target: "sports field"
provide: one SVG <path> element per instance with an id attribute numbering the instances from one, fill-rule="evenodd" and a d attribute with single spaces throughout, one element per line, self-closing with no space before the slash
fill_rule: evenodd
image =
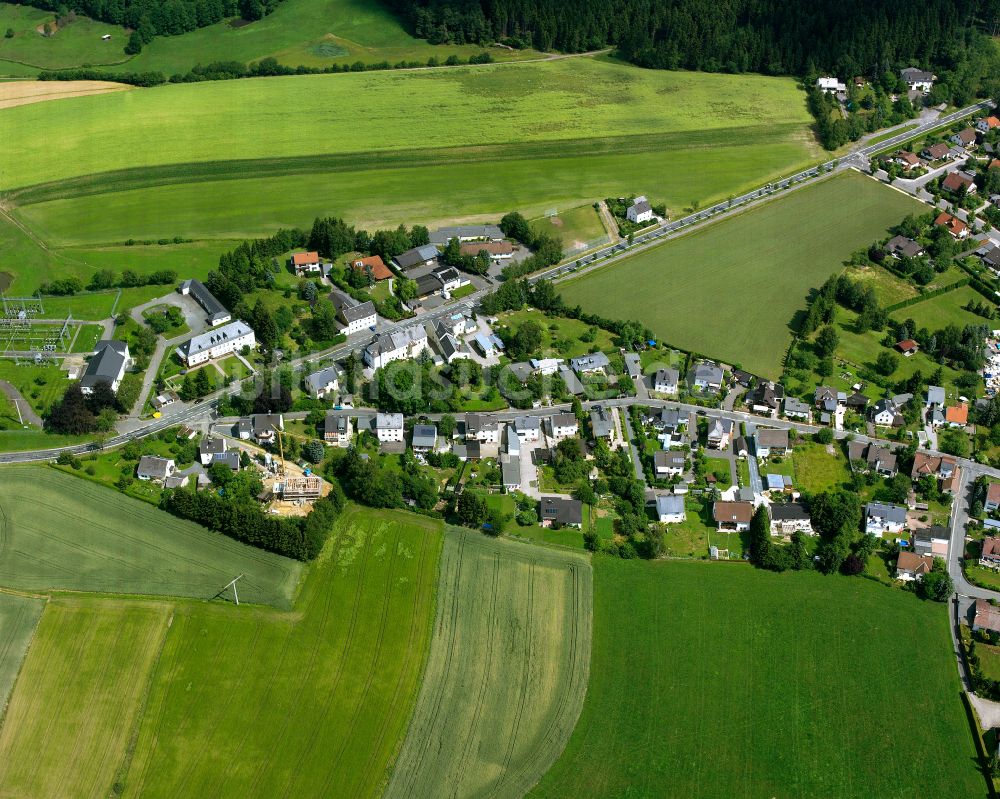
<path id="1" fill-rule="evenodd" d="M 454 530 L 446 534 L 439 580 L 437 617 L 430 654 L 417 706 L 386 797 L 473 796 L 520 797 L 540 778 L 561 753 L 579 715 L 587 688 L 590 652 L 591 568 L 585 556 L 486 538 L 477 532 Z"/>
<path id="2" fill-rule="evenodd" d="M 400 746 L 415 700 L 431 633 L 438 562 L 442 542 L 441 523 L 409 514 L 356 510 L 339 519 L 338 535 L 315 563 L 293 613 L 179 602 L 152 684 L 130 768 L 122 777 L 125 797 L 238 797 L 377 796 L 384 786 L 388 768 Z"/>
<path id="3" fill-rule="evenodd" d="M 80 597 L 49 600 L 13 693 L 0 735 L 0 797 L 14 799 L 107 796 L 132 736 L 150 674 L 169 626 L 170 604 Z"/>
<path id="4" fill-rule="evenodd" d="M 303 566 L 297 562 L 247 546 L 86 480 L 42 466 L 0 466 L 0 504 L 5 522 L 0 534 L 0 586 L 39 591 L 58 589 L 114 593 L 171 595 L 210 599 L 238 574 L 245 574 L 239 585 L 241 601 L 288 607 L 292 602 Z"/>
<path id="5" fill-rule="evenodd" d="M 762 376 L 777 378 L 791 337 L 790 325 L 797 310 L 804 309 L 809 292 L 839 270 L 853 251 L 886 234 L 886 229 L 910 213 L 922 213 L 922 203 L 857 173 L 847 172 L 798 190 L 746 212 L 609 266 L 558 285 L 566 302 L 610 318 L 639 320 L 672 345 L 733 363 Z"/>
<path id="6" fill-rule="evenodd" d="M 597 556 L 594 560 L 594 627 L 590 685 L 581 718 L 564 753 L 531 795 L 537 797 L 625 796 L 632 797 L 823 797 L 829 799 L 929 796 L 982 797 L 987 794 L 959 694 L 960 688 L 947 628 L 947 608 L 864 580 L 807 573 L 772 574 L 741 565 L 624 561 Z M 919 700 L 914 698 L 913 674 L 920 674 Z"/>
<path id="7" fill-rule="evenodd" d="M 44 599 L 0 592 L 0 717 L 1 719 L 10 693 L 38 621 L 44 607 Z"/>

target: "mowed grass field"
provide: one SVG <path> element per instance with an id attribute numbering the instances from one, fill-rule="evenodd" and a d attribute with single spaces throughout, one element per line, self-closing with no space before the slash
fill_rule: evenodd
<path id="1" fill-rule="evenodd" d="M 56 13 L 28 6 L 0 3 L 0 30 L 13 32 L 13 36 L 0 38 L 0 75 L 22 74 L 17 65 L 46 69 L 59 69 L 89 64 L 105 64 L 126 59 L 123 49 L 128 37 L 123 28 L 103 23 L 80 16 L 60 29 L 55 26 Z M 47 37 L 42 34 L 47 22 L 54 32 Z M 103 35 L 112 35 L 110 42 L 102 40 Z"/>
<path id="2" fill-rule="evenodd" d="M 0 586 L 37 591 L 56 590 L 185 596 L 211 600 L 234 576 L 245 574 L 239 585 L 241 601 L 290 607 L 303 566 L 298 562 L 248 546 L 86 480 L 42 466 L 7 466 L 0 468 L 0 503 L 5 523 L 0 531 Z"/>
<path id="3" fill-rule="evenodd" d="M 626 796 L 637 797 L 822 797 L 830 799 L 931 796 L 984 797 L 986 790 L 959 694 L 960 687 L 947 631 L 947 608 L 862 580 L 807 573 L 772 574 L 741 565 L 623 561 L 599 557 L 594 559 L 594 630 L 591 678 L 583 713 L 565 752 L 531 795 L 537 797 Z"/>
<path id="4" fill-rule="evenodd" d="M 777 379 L 792 333 L 790 325 L 797 311 L 804 309 L 809 292 L 839 270 L 852 252 L 878 238 L 908 213 L 920 213 L 924 207 L 917 201 L 855 172 L 846 172 L 802 189 L 607 267 L 559 284 L 559 290 L 566 302 L 610 318 L 640 320 L 671 345 L 736 364 L 759 375 Z"/>
<path id="5" fill-rule="evenodd" d="M 431 634 L 442 535 L 440 522 L 402 513 L 355 510 L 339 519 L 337 535 L 314 565 L 293 613 L 179 602 L 152 684 L 130 767 L 121 776 L 124 797 L 180 797 L 377 796 L 384 786 L 388 769 L 402 741 L 415 700 Z"/>
<path id="6" fill-rule="evenodd" d="M 540 778 L 561 753 L 579 715 L 587 688 L 590 655 L 591 569 L 586 556 L 486 538 L 478 532 L 454 530 L 446 534 L 440 572 L 437 616 L 431 650 L 417 706 L 386 794 L 388 798 L 443 796 L 521 797 Z"/>
<path id="7" fill-rule="evenodd" d="M 107 796 L 130 741 L 152 669 L 169 624 L 171 604 L 76 597 L 49 600 L 9 704 L 0 735 L 0 796 L 11 799 Z"/>
<path id="8" fill-rule="evenodd" d="M 29 596 L 0 592 L 0 718 L 2 718 L 10 692 L 45 604 L 43 599 Z"/>
<path id="9" fill-rule="evenodd" d="M 964 286 L 957 289 L 900 309 L 891 314 L 892 318 L 898 321 L 912 319 L 918 328 L 924 327 L 932 331 L 939 330 L 949 325 L 955 325 L 962 327 L 968 325 L 984 325 L 992 329 L 994 325 L 992 321 L 969 311 L 964 307 L 970 302 L 981 303 L 993 308 L 993 304 L 971 286 Z"/>

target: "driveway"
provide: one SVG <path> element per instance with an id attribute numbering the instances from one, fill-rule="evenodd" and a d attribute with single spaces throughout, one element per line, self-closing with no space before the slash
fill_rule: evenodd
<path id="1" fill-rule="evenodd" d="M 133 320 L 140 324 L 144 324 L 143 313 L 153 307 L 160 306 L 170 306 L 177 307 L 182 311 L 185 322 L 191 331 L 186 337 L 204 332 L 208 325 L 205 312 L 190 295 L 182 295 L 173 291 L 163 296 L 146 302 L 131 309 L 130 314 Z"/>
<path id="2" fill-rule="evenodd" d="M 43 427 L 43 420 L 34 410 L 28 402 L 14 386 L 5 380 L 0 380 L 0 392 L 7 396 L 19 411 L 23 423 L 34 425 L 38 427 Z"/>

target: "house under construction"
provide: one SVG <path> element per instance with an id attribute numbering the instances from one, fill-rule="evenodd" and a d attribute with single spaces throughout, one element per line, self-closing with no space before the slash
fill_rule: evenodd
<path id="1" fill-rule="evenodd" d="M 275 486 L 282 499 L 286 501 L 305 500 L 315 500 L 321 497 L 323 482 L 322 478 L 314 476 L 290 476 L 285 479 L 283 483 Z"/>

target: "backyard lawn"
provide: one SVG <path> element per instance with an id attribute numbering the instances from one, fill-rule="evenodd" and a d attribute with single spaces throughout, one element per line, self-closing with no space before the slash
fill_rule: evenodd
<path id="1" fill-rule="evenodd" d="M 609 241 L 609 236 L 596 209 L 590 204 L 562 210 L 554 216 L 544 216 L 530 221 L 532 229 L 539 233 L 544 233 L 557 236 L 562 240 L 564 253 L 570 254 L 586 250 Z"/>

